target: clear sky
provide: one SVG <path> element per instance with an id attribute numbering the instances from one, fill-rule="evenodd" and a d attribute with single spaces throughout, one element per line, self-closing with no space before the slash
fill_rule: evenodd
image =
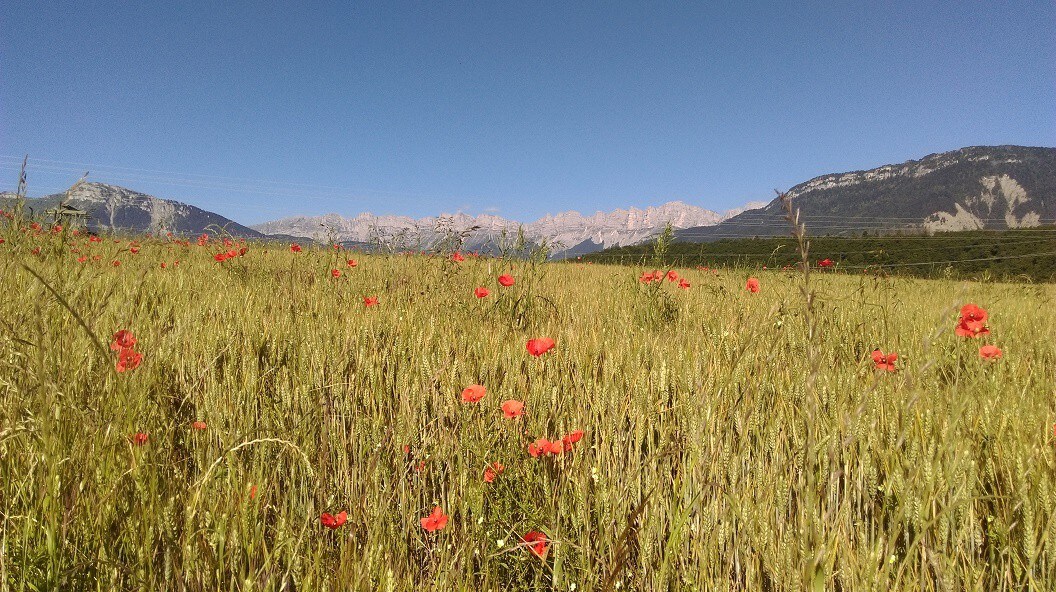
<path id="1" fill-rule="evenodd" d="M 0 18 L 0 188 L 12 189 L 18 177 L 14 156 L 30 154 L 30 195 L 59 191 L 88 169 L 92 179 L 183 200 L 249 224 L 292 214 L 489 212 L 524 221 L 571 208 L 587 212 L 679 200 L 717 210 L 772 197 L 772 192 L 825 173 L 870 168 L 972 144 L 1056 145 L 1056 2 L 1040 1 L 698 2 L 677 7 L 674 3 L 402 2 L 312 4 L 248 2 L 55 2 L 3 0 Z"/>

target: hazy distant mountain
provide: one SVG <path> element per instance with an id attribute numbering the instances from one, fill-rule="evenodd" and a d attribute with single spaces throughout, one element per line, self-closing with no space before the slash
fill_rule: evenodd
<path id="1" fill-rule="evenodd" d="M 82 183 L 69 195 L 68 204 L 89 214 L 88 228 L 94 231 L 169 232 L 180 235 L 189 235 L 205 232 L 212 227 L 223 228 L 236 237 L 263 238 L 262 234 L 220 215 L 180 202 L 158 198 L 117 186 L 99 183 Z M 57 194 L 27 200 L 27 205 L 35 214 L 40 215 L 59 204 L 67 195 Z M 10 201 L 14 194 L 0 194 L 0 200 Z"/>
<path id="2" fill-rule="evenodd" d="M 864 171 L 824 175 L 793 187 L 789 191 L 810 234 L 859 234 L 863 232 L 928 232 L 952 230 L 1025 228 L 1056 222 L 1056 148 L 995 146 L 991 147 L 970 147 Z M 722 238 L 779 235 L 790 232 L 782 204 L 776 199 L 763 207 L 739 214 L 717 225 L 703 225 L 676 232 L 676 239 L 684 241 L 708 241 Z"/>
<path id="3" fill-rule="evenodd" d="M 253 225 L 254 229 L 266 234 L 280 234 L 310 237 L 319 241 L 335 240 L 345 243 L 390 244 L 398 248 L 417 249 L 430 247 L 449 233 L 465 233 L 465 249 L 495 251 L 503 241 L 511 242 L 522 228 L 526 241 L 535 244 L 545 243 L 552 246 L 552 252 L 562 255 L 580 254 L 614 246 L 634 244 L 655 236 L 670 222 L 675 229 L 717 224 L 725 217 L 712 211 L 677 201 L 643 209 L 632 208 L 596 213 L 589 216 L 573 211 L 550 215 L 526 224 L 491 215 L 470 216 L 465 214 L 444 215 L 418 219 L 402 216 L 379 216 L 365 212 L 349 219 L 337 214 L 309 217 L 299 216 Z"/>

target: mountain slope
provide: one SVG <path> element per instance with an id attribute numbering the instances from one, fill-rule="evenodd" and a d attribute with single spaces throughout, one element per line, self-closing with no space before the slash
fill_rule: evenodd
<path id="1" fill-rule="evenodd" d="M 913 232 L 986 229 L 1027 228 L 1056 221 L 1056 148 L 995 146 L 965 148 L 870 170 L 820 176 L 793 187 L 788 192 L 812 235 L 856 234 L 866 231 L 886 232 L 901 231 Z M 690 228 L 676 232 L 676 241 L 708 241 L 722 238 L 782 235 L 789 231 L 781 202 L 776 199 L 760 209 L 747 211 L 714 226 Z"/>
<path id="2" fill-rule="evenodd" d="M 212 227 L 225 228 L 232 236 L 250 238 L 263 238 L 263 234 L 220 215 L 180 202 L 158 198 L 121 187 L 100 183 L 82 183 L 71 192 L 67 204 L 89 213 L 88 228 L 94 231 L 169 232 L 179 235 L 189 235 L 201 233 Z M 56 194 L 27 200 L 26 204 L 35 214 L 40 215 L 62 202 L 66 194 Z M 9 202 L 13 194 L 4 194 L 1 198 Z"/>

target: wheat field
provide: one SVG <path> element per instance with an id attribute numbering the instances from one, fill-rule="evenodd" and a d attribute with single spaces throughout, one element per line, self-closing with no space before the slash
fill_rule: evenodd
<path id="1" fill-rule="evenodd" d="M 1053 286 L 890 278 L 828 270 L 676 269 L 677 281 L 641 281 L 662 262 L 634 267 L 544 261 L 540 258 L 358 254 L 332 248 L 231 242 L 213 234 L 197 242 L 161 237 L 101 236 L 33 226 L 9 215 L 0 226 L 0 579 L 9 590 L 1056 590 L 1056 482 L 1053 433 L 1056 360 Z M 986 309 L 988 334 L 973 338 L 956 335 L 960 311 L 969 302 Z M 897 354 L 888 372 L 872 357 L 875 349 Z M 550 351 L 529 351 L 528 341 L 553 338 Z M 999 346 L 1001 358 L 981 359 L 983 344 Z M 503 413 L 507 400 L 524 403 L 520 415 Z M 748 277 L 758 278 L 759 292 L 746 290 Z"/>

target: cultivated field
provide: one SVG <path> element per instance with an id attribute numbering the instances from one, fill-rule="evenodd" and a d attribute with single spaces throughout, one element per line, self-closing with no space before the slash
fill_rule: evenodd
<path id="1" fill-rule="evenodd" d="M 802 272 L 675 269 L 690 285 L 639 277 L 654 269 L 450 256 L 360 255 L 324 248 L 225 243 L 103 237 L 98 243 L 64 229 L 18 229 L 14 220 L 0 220 L 0 572 L 4 587 L 14 590 L 1051 590 L 1056 588 L 1055 325 L 1053 286 L 889 279 L 814 269 L 809 276 L 809 306 Z M 988 311 L 987 320 L 966 319 L 978 338 L 957 336 L 961 307 L 972 302 Z M 999 346 L 1002 358 L 981 359 L 983 344 Z M 758 293 L 745 289 L 749 275 L 759 278 Z M 899 355 L 874 362 L 875 348 Z"/>

